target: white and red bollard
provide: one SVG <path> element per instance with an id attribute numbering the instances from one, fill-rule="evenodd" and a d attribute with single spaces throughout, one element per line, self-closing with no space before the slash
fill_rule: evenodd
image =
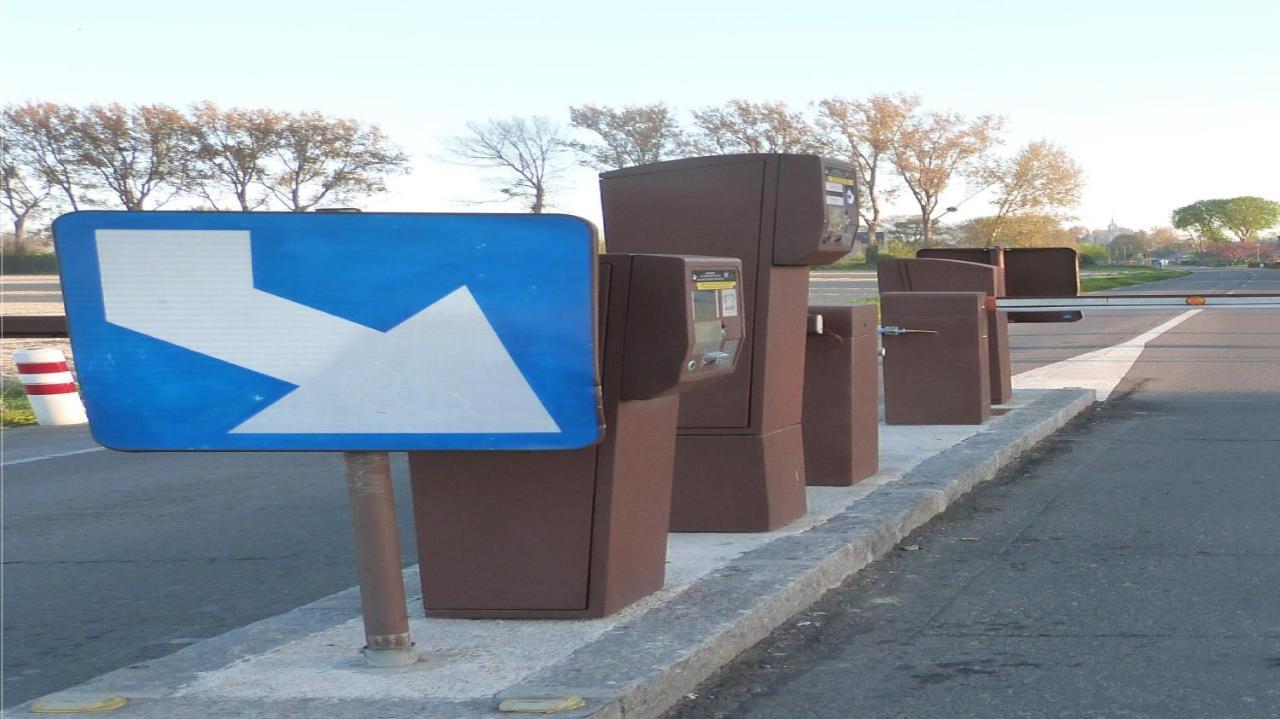
<path id="1" fill-rule="evenodd" d="M 87 416 L 74 379 L 68 368 L 63 352 L 56 349 L 28 349 L 15 351 L 13 359 L 36 418 L 39 425 L 71 425 L 88 423 Z"/>

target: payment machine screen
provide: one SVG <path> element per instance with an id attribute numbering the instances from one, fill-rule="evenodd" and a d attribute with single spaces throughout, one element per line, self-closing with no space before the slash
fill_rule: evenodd
<path id="1" fill-rule="evenodd" d="M 856 228 L 856 216 L 857 207 L 855 191 L 855 178 L 851 169 L 832 166 L 826 166 L 825 171 L 825 203 L 827 219 L 827 234 L 852 235 Z"/>
<path id="2" fill-rule="evenodd" d="M 733 270 L 716 270 L 698 269 L 693 274 L 693 282 L 694 288 L 691 293 L 692 298 L 695 344 L 700 346 L 706 344 L 719 344 L 723 339 L 722 317 L 737 315 L 736 298 L 737 272 Z"/>
<path id="3" fill-rule="evenodd" d="M 692 292 L 693 304 L 693 317 L 694 321 L 711 320 L 718 320 L 720 316 L 719 311 L 718 290 L 696 290 Z"/>

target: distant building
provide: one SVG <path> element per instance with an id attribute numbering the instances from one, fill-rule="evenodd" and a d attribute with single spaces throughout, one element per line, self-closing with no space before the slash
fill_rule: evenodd
<path id="1" fill-rule="evenodd" d="M 1136 231 L 1130 228 L 1119 226 L 1116 222 L 1113 215 L 1106 229 L 1098 230 L 1093 230 L 1087 240 L 1089 242 L 1100 245 L 1108 245 L 1118 236 L 1124 234 L 1132 234 Z"/>

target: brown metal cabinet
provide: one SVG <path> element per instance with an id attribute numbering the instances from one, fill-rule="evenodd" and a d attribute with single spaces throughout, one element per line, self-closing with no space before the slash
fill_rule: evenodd
<path id="1" fill-rule="evenodd" d="M 805 381 L 802 419 L 807 483 L 811 486 L 849 486 L 876 473 L 878 469 L 878 419 L 879 373 L 877 308 L 870 305 L 855 306 L 810 306 L 810 317 L 821 318 L 821 332 L 809 332 L 805 355 Z"/>
<path id="2" fill-rule="evenodd" d="M 801 424 L 809 266 L 832 261 L 850 252 L 857 223 L 857 191 L 850 165 L 812 155 L 744 154 L 669 161 L 608 172 L 600 175 L 606 245 L 611 251 L 694 253 L 741 259 L 743 308 L 750 324 L 740 358 L 743 371 L 716 386 L 687 393 L 681 402 L 671 523 L 672 531 L 765 531 L 785 525 L 805 513 L 805 465 Z"/>
<path id="3" fill-rule="evenodd" d="M 1035 248 L 1005 248 L 1004 253 L 1006 280 L 1006 296 L 1011 298 L 1058 297 L 1078 296 L 1080 292 L 1078 252 L 1073 248 L 1039 247 Z"/>
<path id="4" fill-rule="evenodd" d="M 883 340 L 885 350 L 884 371 L 885 416 L 887 424 L 981 424 L 990 418 L 987 322 L 984 293 L 972 292 L 882 292 L 882 323 L 887 330 L 895 327 L 912 331 L 908 334 L 886 335 Z"/>
<path id="5" fill-rule="evenodd" d="M 987 297 L 994 298 L 1002 295 L 1005 279 L 1003 268 L 999 265 L 933 257 L 944 252 L 950 255 L 982 257 L 985 252 L 997 262 L 1000 256 L 1000 250 L 950 249 L 939 251 L 921 250 L 920 253 L 930 252 L 930 258 L 902 259 L 884 259 L 877 267 L 880 292 L 914 291 L 919 292 L 944 292 L 975 291 L 984 293 Z M 990 401 L 994 404 L 1004 404 L 1012 400 L 1012 381 L 1009 339 L 1009 312 L 990 310 L 987 314 Z"/>
<path id="6" fill-rule="evenodd" d="M 663 587 L 679 392 L 733 375 L 746 321 L 738 286 L 742 266 L 736 259 L 613 254 L 600 257 L 599 306 L 602 395 L 606 431 L 600 445 L 579 450 L 531 452 L 410 452 L 411 483 L 424 604 L 429 617 L 597 617 L 607 615 Z"/>

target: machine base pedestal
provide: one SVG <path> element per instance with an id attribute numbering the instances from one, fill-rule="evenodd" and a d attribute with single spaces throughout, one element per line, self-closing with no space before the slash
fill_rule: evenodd
<path id="1" fill-rule="evenodd" d="M 594 618 L 606 616 L 662 588 L 664 583 L 670 488 L 666 480 L 672 464 L 678 395 L 671 395 L 651 400 L 619 402 L 603 444 L 578 450 L 527 452 L 410 452 L 410 469 L 425 614 L 429 617 L 474 618 Z"/>
<path id="2" fill-rule="evenodd" d="M 917 331 L 909 334 L 884 336 L 885 359 L 883 365 L 885 420 L 888 425 L 947 425 L 984 424 L 990 417 L 991 400 L 987 311 L 984 306 L 987 294 L 979 292 L 917 292 L 882 292 L 882 324 Z"/>
<path id="3" fill-rule="evenodd" d="M 873 306 L 819 306 L 809 307 L 810 315 L 820 315 L 824 318 L 825 334 L 810 334 L 806 342 L 803 418 L 806 482 L 811 486 L 850 486 L 878 472 L 879 374 L 877 309 Z"/>
<path id="4" fill-rule="evenodd" d="M 759 532 L 777 529 L 801 517 L 807 509 L 802 427 L 798 424 L 763 435 L 678 435 L 677 440 L 670 531 L 677 532 Z"/>

